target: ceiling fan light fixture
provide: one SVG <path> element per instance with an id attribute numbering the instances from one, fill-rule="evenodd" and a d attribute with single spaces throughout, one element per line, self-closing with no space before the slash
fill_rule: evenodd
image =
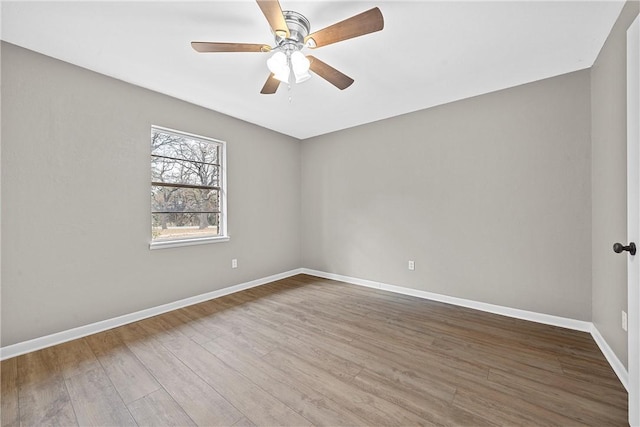
<path id="1" fill-rule="evenodd" d="M 272 57 L 267 60 L 267 65 L 270 71 L 274 74 L 274 78 L 286 83 L 289 80 L 290 70 L 286 54 L 280 51 L 275 53 Z"/>
<path id="2" fill-rule="evenodd" d="M 296 79 L 296 83 L 301 83 L 309 79 L 312 76 L 309 72 L 310 62 L 301 51 L 296 51 L 291 54 L 291 66 L 294 73 Z"/>
<path id="3" fill-rule="evenodd" d="M 307 71 L 303 73 L 294 73 L 295 75 L 296 83 L 301 83 L 311 78 L 311 74 Z"/>
<path id="4" fill-rule="evenodd" d="M 292 67 L 295 73 L 304 73 L 308 71 L 310 67 L 310 62 L 301 51 L 296 51 L 291 54 L 291 61 Z"/>
<path id="5" fill-rule="evenodd" d="M 284 69 L 277 73 L 274 73 L 274 78 L 284 83 L 289 83 L 290 71 L 289 69 Z"/>

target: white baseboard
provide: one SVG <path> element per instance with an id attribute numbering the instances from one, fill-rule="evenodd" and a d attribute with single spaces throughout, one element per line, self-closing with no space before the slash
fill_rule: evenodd
<path id="1" fill-rule="evenodd" d="M 600 333 L 595 324 L 592 324 L 591 334 L 596 343 L 612 368 L 627 391 L 629 390 L 629 376 L 627 370 Z"/>
<path id="2" fill-rule="evenodd" d="M 314 276 L 392 292 L 450 304 L 520 319 L 590 333 L 621 382 L 628 391 L 628 372 L 592 322 L 578 320 L 545 314 L 496 305 L 424 291 L 357 278 L 310 269 L 302 268 L 302 273 Z"/>
<path id="3" fill-rule="evenodd" d="M 67 330 L 0 348 L 0 361 L 34 351 L 59 344 L 138 321 L 174 310 L 248 289 L 303 273 L 301 268 L 288 271 L 225 288 L 139 311 Z"/>

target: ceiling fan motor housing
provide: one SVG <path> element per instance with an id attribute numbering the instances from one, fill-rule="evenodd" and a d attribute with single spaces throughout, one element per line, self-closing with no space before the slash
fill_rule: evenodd
<path id="1" fill-rule="evenodd" d="M 289 37 L 281 37 L 276 34 L 275 38 L 277 47 L 294 50 L 301 50 L 304 46 L 304 38 L 309 35 L 310 29 L 310 24 L 307 18 L 295 11 L 283 11 L 284 18 L 290 33 Z"/>

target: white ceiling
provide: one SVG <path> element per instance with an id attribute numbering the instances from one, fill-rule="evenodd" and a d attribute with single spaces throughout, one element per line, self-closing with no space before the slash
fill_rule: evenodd
<path id="1" fill-rule="evenodd" d="M 158 1 L 132 2 L 2 2 L 2 40 L 144 87 L 167 94 L 294 137 L 302 139 L 585 68 L 592 66 L 625 1 L 494 1 L 312 1 L 280 0 L 282 8 L 299 11 L 310 20 L 312 32 L 376 6 L 382 10 L 386 26 L 382 31 L 313 50 L 313 55 L 353 78 L 356 83 L 342 92 L 317 76 L 288 90 L 283 84 L 275 95 L 258 94 L 268 75 L 266 64 L 269 53 L 197 53 L 189 46 L 192 40 L 274 44 L 268 24 L 254 0 L 239 1 L 177 2 Z"/>

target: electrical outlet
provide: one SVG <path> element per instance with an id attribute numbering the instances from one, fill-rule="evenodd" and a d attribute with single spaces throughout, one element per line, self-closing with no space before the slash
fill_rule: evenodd
<path id="1" fill-rule="evenodd" d="M 234 269 L 238 267 L 238 264 L 237 259 L 232 259 L 231 264 L 232 268 L 234 268 Z"/>
<path id="2" fill-rule="evenodd" d="M 628 317 L 626 312 L 625 311 L 621 311 L 622 315 L 621 319 L 622 327 L 623 330 L 626 331 L 628 330 Z"/>
<path id="3" fill-rule="evenodd" d="M 409 260 L 408 263 L 408 269 L 412 271 L 415 270 L 415 262 L 413 260 Z"/>

